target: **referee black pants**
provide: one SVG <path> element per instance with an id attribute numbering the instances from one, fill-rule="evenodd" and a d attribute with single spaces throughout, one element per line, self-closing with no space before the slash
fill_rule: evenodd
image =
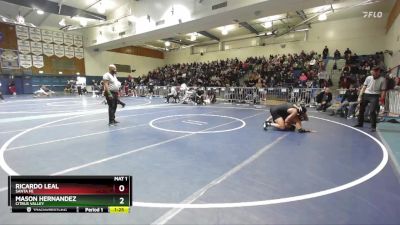
<path id="1" fill-rule="evenodd" d="M 371 128 L 376 128 L 377 118 L 378 113 L 379 109 L 379 99 L 380 95 L 374 94 L 366 94 L 364 93 L 362 97 L 362 99 L 360 103 L 360 108 L 358 118 L 358 123 L 359 125 L 363 125 L 364 119 L 365 110 L 368 104 L 370 104 L 369 108 L 370 110 L 370 114 Z"/>
<path id="2" fill-rule="evenodd" d="M 107 96 L 106 98 L 108 106 L 109 119 L 109 123 L 111 123 L 115 121 L 115 115 L 117 107 L 118 101 L 118 92 L 111 92 L 112 96 L 112 98 L 111 98 Z"/>

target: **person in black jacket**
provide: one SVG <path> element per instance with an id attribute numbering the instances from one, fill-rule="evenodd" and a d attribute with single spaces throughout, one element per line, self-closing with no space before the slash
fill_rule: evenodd
<path id="1" fill-rule="evenodd" d="M 327 59 L 327 58 L 329 54 L 329 50 L 327 46 L 325 46 L 325 48 L 323 50 L 323 59 Z"/>
<path id="2" fill-rule="evenodd" d="M 336 63 L 336 59 L 337 60 L 341 58 L 341 54 L 339 50 L 337 48 L 334 53 L 334 58 Z"/>
<path id="3" fill-rule="evenodd" d="M 352 84 L 348 90 L 347 89 L 341 100 L 341 104 L 340 105 L 336 111 L 337 112 L 333 111 L 331 115 L 339 114 L 340 113 L 342 117 L 346 117 L 347 118 L 348 116 L 353 117 L 355 113 L 355 110 L 358 104 L 357 100 L 358 98 L 358 92 L 356 88 L 355 89 L 353 85 Z"/>
<path id="4" fill-rule="evenodd" d="M 329 88 L 325 87 L 323 91 L 319 93 L 316 97 L 316 102 L 320 104 L 317 108 L 318 111 L 322 110 L 324 113 L 328 107 L 329 108 L 332 104 L 331 105 L 332 97 L 332 93 L 331 93 Z"/>

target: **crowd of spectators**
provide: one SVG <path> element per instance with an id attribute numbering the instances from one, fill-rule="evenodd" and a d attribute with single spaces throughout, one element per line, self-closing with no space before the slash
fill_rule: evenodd
<path id="1" fill-rule="evenodd" d="M 146 75 L 138 78 L 137 82 L 141 84 L 146 85 L 151 82 L 161 86 L 168 85 L 178 85 L 181 83 L 185 83 L 191 86 L 223 87 L 228 86 L 266 87 L 283 86 L 289 84 L 293 86 L 304 86 L 311 81 L 310 86 L 319 86 L 319 80 L 327 81 L 327 74 L 325 71 L 326 60 L 323 60 L 322 57 L 315 52 L 306 53 L 303 51 L 298 54 L 271 55 L 268 57 L 249 57 L 243 61 L 237 58 L 207 62 L 201 62 L 187 63 L 168 65 L 151 71 Z M 327 83 L 322 84 L 327 86 Z"/>
<path id="2" fill-rule="evenodd" d="M 352 54 L 351 50 L 347 49 L 345 53 L 345 65 L 342 69 L 339 81 L 339 88 L 348 89 L 352 85 L 357 87 L 361 85 L 369 74 L 371 69 L 376 66 L 380 67 L 383 72 L 387 71 L 386 70 L 384 62 L 384 57 L 383 52 L 378 52 L 374 55 L 362 56 L 358 56 L 356 53 Z"/>
<path id="3" fill-rule="evenodd" d="M 161 86 L 174 85 L 185 83 L 189 86 L 228 87 L 235 86 L 258 87 L 274 87 L 278 86 L 293 87 L 329 87 L 333 85 L 331 78 L 332 73 L 328 73 L 327 64 L 329 58 L 334 60 L 333 70 L 341 69 L 339 87 L 347 89 L 350 85 L 359 86 L 368 74 L 370 69 L 375 66 L 384 66 L 383 52 L 376 53 L 375 55 L 359 56 L 348 48 L 342 54 L 337 48 L 330 58 L 327 45 L 319 55 L 316 51 L 307 52 L 303 51 L 293 54 L 284 54 L 256 57 L 249 57 L 244 60 L 240 60 L 236 58 L 221 60 L 204 62 L 182 63 L 164 66 L 148 72 L 148 74 L 134 79 L 136 84 L 146 86 L 150 83 Z M 342 68 L 337 68 L 336 62 L 340 59 L 345 59 L 345 66 Z"/>
<path id="4" fill-rule="evenodd" d="M 249 67 L 249 63 L 245 61 L 241 61 L 236 58 L 234 59 L 230 59 L 208 62 L 199 62 L 168 65 L 149 72 L 146 76 L 139 77 L 138 82 L 141 84 L 147 84 L 152 82 L 156 85 L 162 86 L 173 85 L 177 85 L 184 82 L 190 86 L 196 85 L 213 86 L 238 86 L 240 78 L 242 78 L 247 71 L 252 70 Z"/>
<path id="5" fill-rule="evenodd" d="M 326 65 L 327 59 L 323 59 L 321 55 L 313 51 L 309 53 L 303 51 L 298 54 L 283 54 L 258 57 L 249 57 L 243 61 L 237 58 L 206 62 L 198 62 L 167 65 L 148 72 L 149 73 L 136 79 L 139 84 L 147 85 L 150 81 L 160 86 L 169 85 L 178 85 L 183 82 L 191 86 L 199 85 L 210 87 L 240 86 L 255 87 L 293 86 L 296 87 L 317 87 L 328 86 L 329 77 L 326 71 Z M 324 55 L 328 52 L 324 52 Z"/>

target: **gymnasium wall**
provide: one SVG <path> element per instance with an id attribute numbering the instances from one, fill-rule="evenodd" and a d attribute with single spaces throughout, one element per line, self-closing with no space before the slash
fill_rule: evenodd
<path id="1" fill-rule="evenodd" d="M 391 68 L 400 64 L 400 16 L 398 13 L 397 16 L 387 33 L 385 43 L 386 41 L 386 45 L 385 49 L 392 50 L 394 55 L 390 56 L 389 54 L 385 54 L 386 65 Z M 398 4 L 399 6 L 400 8 L 400 4 Z"/>
<path id="2" fill-rule="evenodd" d="M 39 71 L 43 71 L 44 74 L 54 74 L 58 75 L 60 71 L 64 75 L 75 75 L 78 71 L 81 75 L 85 75 L 84 59 L 79 59 L 75 57 L 71 58 L 67 58 L 66 56 L 60 57 L 54 56 L 48 56 L 41 54 L 43 57 L 43 68 L 37 68 L 33 66 L 26 68 L 20 67 L 20 69 L 8 69 L 0 68 L 0 73 L 4 74 L 17 75 L 39 75 Z M 3 23 L 0 22 L 0 34 L 1 32 L 0 48 L 5 49 L 14 50 L 18 50 L 17 38 L 15 25 Z M 33 55 L 31 52 L 27 55 Z M 50 31 L 54 31 L 54 27 L 53 29 Z M 41 30 L 46 30 L 44 29 L 41 28 Z M 39 42 L 42 43 L 42 41 Z"/>
<path id="3" fill-rule="evenodd" d="M 238 49 L 232 48 L 228 50 L 222 51 L 205 52 L 203 56 L 199 54 L 191 54 L 192 49 L 185 49 L 166 53 L 165 55 L 167 64 L 182 62 L 204 61 L 237 57 L 243 59 L 249 56 L 259 56 L 272 54 L 297 53 L 304 49 L 306 51 L 317 50 L 320 54 L 326 44 L 330 50 L 330 55 L 332 55 L 336 48 L 343 54 L 344 50 L 348 47 L 354 52 L 358 54 L 369 54 L 385 50 L 385 28 L 386 18 L 376 19 L 365 19 L 360 16 L 360 18 L 355 18 L 331 21 L 313 24 L 305 41 L 305 32 L 298 32 L 284 36 L 274 40 L 265 39 L 268 45 L 264 46 L 242 47 Z M 236 46 L 249 46 L 256 41 L 250 39 L 248 40 L 237 41 Z M 282 43 L 286 44 L 284 48 L 280 47 Z M 196 48 L 193 52 L 199 52 Z"/>
<path id="4" fill-rule="evenodd" d="M 136 77 L 145 74 L 149 71 L 161 66 L 165 65 L 164 59 L 163 59 L 126 54 L 107 51 L 100 51 L 87 50 L 85 53 L 85 64 L 86 72 L 87 76 L 101 76 L 108 71 L 108 64 L 117 64 L 128 65 L 137 70 L 131 75 Z M 130 73 L 125 73 L 119 72 L 119 77 L 127 77 Z"/>

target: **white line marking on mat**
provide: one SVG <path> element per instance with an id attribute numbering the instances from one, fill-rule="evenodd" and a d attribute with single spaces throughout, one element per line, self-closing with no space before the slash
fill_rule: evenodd
<path id="1" fill-rule="evenodd" d="M 58 139 L 42 142 L 26 145 L 24 145 L 13 147 L 8 148 L 6 151 L 11 151 L 19 149 L 27 148 L 29 147 L 41 145 L 53 143 L 70 140 L 86 137 L 97 135 L 101 134 L 114 132 L 117 131 L 124 130 L 137 127 L 149 125 L 146 123 L 143 124 L 141 124 L 130 126 L 108 130 L 101 131 L 87 134 L 69 137 Z"/>
<path id="2" fill-rule="evenodd" d="M 378 140 L 376 138 L 365 132 L 357 129 L 345 124 L 330 120 L 312 116 L 308 116 L 316 119 L 323 120 L 343 126 L 352 129 L 365 135 L 370 138 L 378 144 L 381 150 L 383 155 L 382 160 L 376 168 L 369 173 L 355 180 L 337 187 L 332 188 L 312 193 L 301 195 L 288 197 L 284 198 L 256 201 L 246 202 L 224 203 L 195 204 L 160 203 L 144 202 L 133 202 L 133 206 L 139 207 L 156 208 L 198 208 L 196 209 L 205 208 L 221 208 L 244 207 L 262 206 L 267 205 L 286 203 L 291 202 L 298 201 L 315 198 L 331 194 L 351 188 L 360 184 L 370 179 L 376 175 L 383 170 L 386 165 L 388 161 L 388 154 L 387 150 L 383 144 Z M 4 151 L 0 151 L 0 165 L 3 169 L 8 166 L 4 160 Z M 104 162 L 110 160 L 106 158 L 91 163 L 92 165 Z M 83 165 L 75 168 L 75 170 L 83 168 L 88 166 Z M 208 107 L 211 108 L 236 108 L 234 107 Z M 265 110 L 261 110 L 264 112 L 251 116 L 252 117 L 265 113 Z M 261 109 L 247 108 L 249 110 L 259 110 Z M 188 134 L 180 137 L 190 136 L 194 134 Z M 57 174 L 61 175 L 61 171 L 54 174 L 53 175 Z M 239 107 L 238 107 L 238 109 L 244 109 Z M 4 145 L 3 146 L 0 150 L 3 149 Z M 71 171 L 67 171 L 66 173 Z"/>
<path id="3" fill-rule="evenodd" d="M 12 118 L 10 118 L 0 119 L 0 123 L 19 122 L 28 120 L 43 119 L 58 117 L 73 116 L 83 114 L 90 114 L 88 115 L 95 114 L 104 113 L 108 111 L 105 107 L 100 109 L 81 111 L 73 111 L 64 113 L 44 114 L 45 112 L 46 111 L 42 112 L 41 113 L 45 115 L 27 116 Z M 135 106 L 128 106 L 123 109 L 119 110 L 120 111 L 125 111 L 138 109 L 142 109 L 144 107 L 151 109 L 150 108 L 166 107 L 166 104 L 149 105 L 151 102 L 143 104 L 142 104 Z"/>
<path id="4" fill-rule="evenodd" d="M 16 172 L 10 167 L 9 166 L 5 160 L 4 155 L 4 154 L 8 147 L 14 140 L 23 135 L 31 131 L 39 128 L 42 127 L 65 120 L 72 119 L 83 116 L 88 115 L 86 114 L 82 115 L 80 115 L 73 117 L 65 118 L 50 122 L 42 124 L 32 128 L 26 130 L 14 136 L 8 140 L 6 142 L 0 149 L 0 166 L 7 174 L 12 175 L 20 175 Z M 99 161 L 107 161 L 111 159 L 107 160 L 103 159 Z M 87 165 L 83 167 L 81 165 L 81 168 L 83 168 L 91 165 Z M 227 124 L 223 124 L 221 125 L 215 127 L 217 127 L 222 126 Z M 148 108 L 150 107 L 143 106 L 143 108 Z M 190 135 L 188 136 L 193 135 L 194 134 L 188 134 Z M 93 163 L 95 164 L 99 163 L 98 161 L 97 163 Z M 183 136 L 187 136 L 188 135 L 185 135 Z"/>
<path id="5" fill-rule="evenodd" d="M 360 184 L 370 179 L 376 175 L 383 170 L 386 165 L 388 161 L 388 152 L 384 145 L 377 139 L 371 135 L 361 130 L 357 129 L 345 124 L 330 120 L 312 116 L 308 117 L 322 120 L 346 127 L 363 134 L 370 138 L 377 143 L 381 150 L 383 155 L 381 161 L 377 167 L 367 174 L 357 179 L 350 182 L 333 188 L 327 189 L 320 191 L 307 194 L 288 197 L 275 199 L 256 201 L 245 202 L 223 203 L 195 204 L 185 204 L 163 203 L 139 202 L 133 202 L 132 206 L 140 207 L 161 208 L 193 208 L 197 209 L 204 208 L 202 209 L 215 208 L 223 208 L 246 207 L 261 206 L 268 205 L 285 203 L 298 201 L 315 198 L 331 194 L 345 190 L 351 188 Z"/>
<path id="6" fill-rule="evenodd" d="M 12 175 L 19 175 L 19 174 L 9 167 L 5 160 L 4 155 L 4 153 L 9 145 L 16 139 L 24 134 L 41 127 L 44 126 L 54 123 L 59 122 L 70 119 L 72 119 L 77 118 L 85 115 L 77 115 L 77 116 L 65 118 L 50 122 L 42 124 L 32 128 L 26 130 L 14 136 L 6 141 L 0 149 L 0 165 L 1 167 L 7 174 Z"/>
<path id="7" fill-rule="evenodd" d="M 59 139 L 50 140 L 48 141 L 42 142 L 26 145 L 17 146 L 8 148 L 7 149 L 6 151 L 12 151 L 14 150 L 27 148 L 29 147 L 41 145 L 53 143 L 70 140 L 86 137 L 102 134 L 106 133 L 110 133 L 116 131 L 124 130 L 138 127 L 142 126 L 146 126 L 149 124 L 147 123 L 141 123 L 143 124 L 138 124 L 131 126 L 123 127 L 110 130 L 106 130 L 92 133 L 63 138 Z M 178 120 L 178 118 L 174 118 L 176 119 L 165 120 L 167 121 L 163 121 L 161 122 L 166 122 L 176 120 Z M 38 149 L 35 149 L 35 151 L 38 151 Z"/>
<path id="8" fill-rule="evenodd" d="M 198 123 L 187 121 L 182 121 L 180 122 L 190 124 L 193 125 L 202 126 L 205 124 L 199 123 Z"/>
<path id="9" fill-rule="evenodd" d="M 42 145 L 47 144 L 54 143 L 58 142 L 71 140 L 80 138 L 92 136 L 106 133 L 110 133 L 116 131 L 124 130 L 138 127 L 143 126 L 147 126 L 148 124 L 149 123 L 144 123 L 142 124 L 138 124 L 131 126 L 123 127 L 110 130 L 105 130 L 97 132 L 81 135 L 74 136 L 51 140 L 27 145 L 23 145 L 7 148 L 6 152 L 7 151 L 11 151 L 19 149 L 22 149 L 34 146 Z M 161 123 L 177 120 L 180 118 L 176 118 L 174 119 L 166 120 L 161 122 Z M 44 127 L 39 127 L 41 128 L 37 128 L 37 129 L 44 128 Z M 38 149 L 34 149 L 37 151 L 38 151 Z M 45 127 L 49 127 L 50 126 L 45 126 Z"/>
<path id="10" fill-rule="evenodd" d="M 192 133 L 170 139 L 146 146 L 136 149 L 123 153 L 109 157 L 98 160 L 85 164 L 67 169 L 51 174 L 52 175 L 60 175 L 74 171 L 94 165 L 106 162 L 107 161 L 118 158 L 134 153 L 158 146 L 168 143 L 194 135 L 195 133 Z M 227 125 L 234 122 L 235 121 L 231 122 L 230 122 L 219 125 L 209 128 L 202 130 L 204 131 L 216 128 Z M 256 114 L 245 118 L 243 119 L 247 119 L 256 116 L 260 114 Z"/>
<path id="11" fill-rule="evenodd" d="M 289 135 L 289 133 L 284 134 L 286 135 L 281 136 L 271 143 L 258 150 L 258 151 L 248 158 L 236 166 L 219 177 L 215 179 L 185 199 L 179 204 L 191 204 L 205 194 L 209 190 L 220 183 L 236 173 L 257 159 L 268 150 L 278 143 L 283 139 Z M 170 210 L 157 219 L 151 224 L 157 224 L 162 225 L 166 223 L 174 217 L 185 208 L 175 208 Z"/>
<path id="12" fill-rule="evenodd" d="M 149 122 L 149 124 L 152 128 L 167 132 L 182 133 L 202 134 L 217 133 L 221 133 L 233 131 L 243 128 L 246 124 L 244 120 L 237 118 L 228 116 L 209 114 L 180 114 L 178 115 L 173 115 L 161 117 L 154 119 Z M 187 116 L 205 116 L 214 117 L 225 118 L 233 120 L 231 123 L 238 122 L 242 123 L 241 124 L 240 126 L 234 128 L 222 130 L 219 130 L 209 131 L 210 129 L 195 131 L 175 130 L 163 128 L 155 125 L 156 123 L 154 122 L 161 120 L 161 121 L 166 118 L 177 117 L 185 117 Z"/>
<path id="13" fill-rule="evenodd" d="M 6 162 L 4 156 L 4 154 L 9 145 L 16 139 L 21 136 L 31 131 L 39 128 L 45 126 L 59 122 L 66 120 L 72 119 L 88 115 L 88 112 L 84 114 L 76 115 L 74 116 L 61 119 L 45 123 L 28 129 L 22 132 L 17 134 L 9 139 L 1 146 L 0 151 L 0 166 L 7 174 L 12 175 L 20 175 L 17 173 L 11 168 L 9 166 Z M 144 106 L 135 108 L 135 109 L 139 109 L 156 108 L 153 106 L 161 106 L 159 105 L 154 105 L 152 106 Z M 91 114 L 103 113 L 103 111 L 95 110 L 90 113 Z"/>
<path id="14" fill-rule="evenodd" d="M 97 119 L 82 121 L 66 123 L 59 124 L 41 127 L 37 129 L 39 129 L 50 128 L 64 126 L 78 124 L 95 122 L 102 121 L 107 121 L 108 119 L 109 118 Z M 164 110 L 153 112 L 143 113 L 130 115 L 122 116 L 118 116 L 118 118 L 125 118 L 143 115 L 147 115 L 161 113 L 163 112 L 176 111 L 176 109 L 171 109 L 169 110 Z M 16 132 L 20 132 L 25 130 L 27 129 L 20 129 L 18 130 L 4 131 L 0 131 L 0 134 L 12 133 Z M 189 109 L 188 107 L 187 109 Z"/>
<path id="15" fill-rule="evenodd" d="M 199 121 L 191 120 L 187 120 L 187 121 L 195 123 L 204 124 L 209 124 L 207 122 Z"/>

